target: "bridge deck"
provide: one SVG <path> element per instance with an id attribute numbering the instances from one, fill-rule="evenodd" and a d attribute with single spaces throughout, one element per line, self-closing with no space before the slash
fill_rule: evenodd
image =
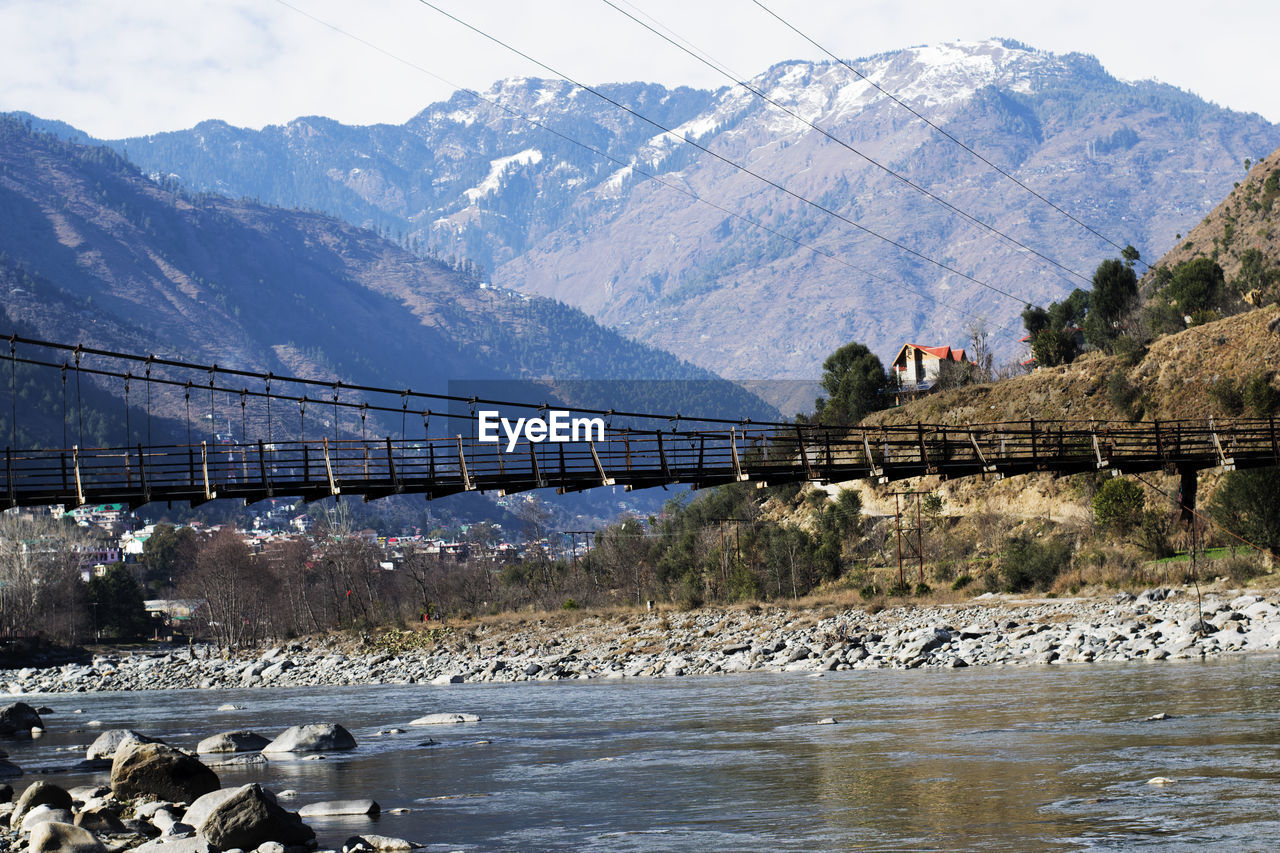
<path id="1" fill-rule="evenodd" d="M 631 488 L 681 484 L 703 487 L 746 480 L 764 483 L 835 482 L 864 478 L 889 481 L 934 474 L 949 478 L 988 474 L 1012 476 L 1038 471 L 1066 474 L 1105 469 L 1131 474 L 1161 470 L 1188 472 L 1217 467 L 1263 467 L 1280 463 L 1275 421 L 1271 419 L 1212 423 L 1081 424 L 1077 422 L 1033 422 L 965 427 L 924 424 L 844 429 L 809 427 L 677 431 L 611 431 L 600 441 L 520 443 L 509 453 L 502 445 L 462 438 L 227 442 L 127 448 L 6 449 L 2 502 L 8 506 L 121 502 L 133 505 L 165 500 L 201 502 L 216 498 L 237 498 L 249 502 L 291 495 L 311 500 L 338 494 L 375 498 L 402 493 L 438 497 L 470 490 L 517 492 L 550 486 L 566 492 L 616 484 Z"/>

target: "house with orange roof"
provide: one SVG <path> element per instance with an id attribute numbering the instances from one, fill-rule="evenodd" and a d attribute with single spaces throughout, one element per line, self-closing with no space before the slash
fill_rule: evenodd
<path id="1" fill-rule="evenodd" d="M 934 387 L 945 363 L 960 365 L 969 363 L 964 349 L 947 346 L 927 346 L 907 342 L 899 351 L 890 368 L 891 391 L 895 396 L 895 405 L 926 392 Z"/>

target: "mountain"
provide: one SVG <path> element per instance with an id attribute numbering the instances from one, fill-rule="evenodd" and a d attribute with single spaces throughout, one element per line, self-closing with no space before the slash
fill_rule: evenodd
<path id="1" fill-rule="evenodd" d="M 1014 355 L 1022 300 L 1047 302 L 1085 284 L 949 212 L 795 119 L 737 87 L 712 92 L 635 83 L 603 87 L 603 94 L 869 228 L 1013 295 L 1010 299 L 905 253 L 770 188 L 591 95 L 558 81 L 520 78 L 498 82 L 480 97 L 465 93 L 431 106 L 402 126 L 348 127 L 327 119 L 307 118 L 253 132 L 210 121 L 190 130 L 111 142 L 151 175 L 195 189 L 328 213 L 388 234 L 411 248 L 471 259 L 489 271 L 495 285 L 562 299 L 623 332 L 731 377 L 814 377 L 825 355 L 852 338 L 889 358 L 904 340 L 962 345 L 974 316 L 984 316 L 995 330 L 1002 355 Z M 853 61 L 854 67 L 1002 168 L 1120 245 L 1133 244 L 1148 258 L 1160 255 L 1199 220 L 1243 174 L 1242 163 L 1280 145 L 1280 129 L 1257 115 L 1232 112 L 1165 84 L 1116 80 L 1091 56 L 1042 52 L 1009 40 L 913 47 Z M 834 62 L 781 62 L 749 81 L 775 100 L 928 190 L 1086 277 L 1116 250 L 1006 180 Z M 775 230 L 775 236 L 641 176 L 637 167 Z M 545 128 L 600 149 L 614 160 L 594 154 Z M 792 239 L 835 254 L 843 263 L 815 255 Z"/>
<path id="2" fill-rule="evenodd" d="M 0 118 L 0 287 L 4 326 L 25 335 L 134 353 L 150 353 L 226 367 L 444 393 L 450 380 L 562 380 L 631 379 L 669 381 L 627 383 L 628 404 L 641 410 L 705 411 L 709 400 L 743 416 L 768 417 L 772 411 L 744 391 L 666 353 L 604 329 L 581 312 L 548 299 L 492 288 L 436 259 L 421 258 L 363 228 L 317 214 L 183 192 L 172 183 L 155 183 L 113 150 L 71 143 L 33 130 L 14 118 Z M 583 382 L 577 405 L 622 406 L 596 383 Z M 110 433 L 119 416 L 102 417 L 100 433 Z M 170 394 L 167 415 L 176 418 L 177 394 Z"/>
<path id="3" fill-rule="evenodd" d="M 565 82 L 519 78 L 500 82 L 485 94 L 497 107 L 464 93 L 428 108 L 402 126 L 349 127 L 327 118 L 308 117 L 258 131 L 236 128 L 219 121 L 205 121 L 190 130 L 107 142 L 157 179 L 174 178 L 189 188 L 294 208 L 317 210 L 451 256 L 464 257 L 491 269 L 525 251 L 537 239 L 574 215 L 573 207 L 582 193 L 606 182 L 617 167 L 588 149 L 585 144 L 625 162 L 653 135 L 653 126 L 576 92 Z M 684 88 L 669 90 L 657 85 L 627 84 L 600 87 L 608 97 L 631 104 L 662 123 L 681 124 L 710 107 L 713 93 Z M 584 144 L 575 143 L 522 120 L 528 115 Z M 69 132 L 49 123 L 52 132 Z"/>

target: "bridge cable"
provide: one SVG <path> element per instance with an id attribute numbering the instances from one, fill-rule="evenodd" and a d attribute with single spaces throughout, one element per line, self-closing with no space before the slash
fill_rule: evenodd
<path id="1" fill-rule="evenodd" d="M 147 361 L 145 370 L 146 382 L 146 407 L 147 429 L 147 447 L 152 446 L 151 429 L 152 422 L 151 405 L 151 361 L 149 356 Z"/>
<path id="2" fill-rule="evenodd" d="M 562 132 L 536 119 L 502 103 L 453 82 L 421 66 L 282 0 L 276 2 L 309 19 L 450 87 L 543 130 L 571 144 L 579 147 L 623 168 L 627 168 L 665 188 L 684 195 L 694 201 L 706 205 L 750 226 L 803 248 L 818 256 L 835 262 L 896 289 L 910 292 L 950 312 L 975 319 L 986 319 L 985 317 L 944 302 L 928 293 L 904 282 L 887 278 L 850 262 L 829 251 L 814 246 L 710 200 L 685 187 L 669 182 L 631 162 L 624 161 Z M 1008 331 L 1015 331 L 1013 325 L 1006 324 L 996 327 Z"/>
<path id="3" fill-rule="evenodd" d="M 126 431 L 125 444 L 126 450 L 132 441 L 130 414 L 130 384 L 131 374 L 126 372 L 124 379 L 124 402 Z"/>
<path id="4" fill-rule="evenodd" d="M 64 449 L 69 447 L 67 420 L 68 420 L 67 379 L 67 364 L 64 358 L 60 368 L 61 374 L 62 396 L 62 424 L 63 440 L 62 445 Z"/>
<path id="5" fill-rule="evenodd" d="M 272 429 L 271 398 L 270 387 L 272 375 L 269 371 L 264 379 L 266 398 L 267 437 L 267 443 L 272 443 Z"/>
<path id="6" fill-rule="evenodd" d="M 1123 247 L 1032 188 L 920 113 L 905 102 L 883 88 L 850 64 L 803 32 L 759 0 L 751 0 L 760 8 L 803 39 L 847 69 L 891 100 L 931 127 L 937 132 L 975 157 L 983 163 L 1074 223 L 1121 252 L 1128 247 Z M 1137 261 L 1150 270 L 1151 265 L 1139 257 Z"/>
<path id="7" fill-rule="evenodd" d="M 401 467 L 404 468 L 405 451 L 407 443 L 407 434 L 406 427 L 408 404 L 408 397 L 409 389 L 406 389 L 405 394 L 401 396 L 402 406 L 401 429 L 401 448 L 400 457 Z"/>
<path id="8" fill-rule="evenodd" d="M 190 395 L 191 383 L 189 380 L 185 383 L 184 390 L 184 397 L 186 413 L 186 425 L 187 445 L 191 447 L 191 427 L 190 404 Z"/>
<path id="9" fill-rule="evenodd" d="M 214 378 L 217 367 L 216 362 L 208 370 L 209 377 L 210 407 L 210 442 L 216 444 L 216 418 L 214 400 Z"/>
<path id="10" fill-rule="evenodd" d="M 1064 273 L 1088 283 L 1092 281 L 1091 277 L 1077 271 L 1022 242 L 998 228 L 987 223 L 877 160 L 786 106 L 760 89 L 737 77 L 714 62 L 701 56 L 615 4 L 612 0 L 600 0 L 604 3 L 660 38 L 729 79 L 734 83 L 859 157 L 878 169 L 952 212 L 1023 250 L 1032 254 Z"/>
<path id="11" fill-rule="evenodd" d="M 77 401 L 79 446 L 84 447 L 83 432 L 83 409 L 80 376 L 81 348 L 77 347 L 74 353 Z"/>
<path id="12" fill-rule="evenodd" d="M 465 403 L 472 407 L 476 402 L 501 407 L 548 409 L 547 403 L 535 404 L 523 401 L 514 401 L 410 391 L 409 395 L 415 397 Z M 760 427 L 792 427 L 789 422 L 759 420 L 746 418 L 690 417 L 677 414 L 676 418 L 684 417 L 694 422 L 745 425 Z M 341 387 L 377 395 L 400 396 L 403 390 L 340 382 Z M 82 352 L 127 361 L 145 361 L 145 357 L 90 348 L 78 345 Z M 632 418 L 652 420 L 671 420 L 673 416 L 648 412 L 615 411 L 611 414 Z M 152 358 L 155 363 L 172 366 L 191 371 L 207 371 L 208 367 L 192 363 Z M 334 382 L 290 377 L 273 377 L 284 381 L 305 386 L 334 387 Z M 159 384 L 183 387 L 188 398 L 194 382 L 156 377 L 152 381 Z M 80 372 L 88 375 L 121 378 L 125 374 L 114 370 L 83 367 Z M 230 376 L 262 378 L 262 374 L 249 371 L 218 367 L 217 372 Z M 72 350 L 70 345 L 22 338 L 18 341 L 56 349 Z M 248 391 L 249 396 L 298 401 L 299 397 L 283 394 Z M 606 416 L 611 410 L 571 406 L 565 406 L 568 411 Z M 58 363 L 17 356 L 17 362 L 42 367 L 59 367 Z M 445 411 L 435 413 L 447 418 L 473 420 L 468 416 Z M 388 413 L 400 412 L 399 408 L 370 405 L 371 410 Z M 346 409 L 360 408 L 361 403 L 338 401 L 337 406 Z M 215 390 L 238 394 L 240 388 L 215 386 Z"/>
<path id="13" fill-rule="evenodd" d="M 416 1 L 517 55 L 648 124 L 741 172 L 747 174 L 806 205 L 816 209 L 927 263 L 951 273 L 1022 305 L 1029 301 L 1011 293 L 878 232 L 751 169 L 692 140 L 678 134 L 672 129 L 592 87 L 578 81 L 481 29 L 442 9 L 427 0 Z"/>
<path id="14" fill-rule="evenodd" d="M 17 339 L 16 333 L 10 336 L 11 379 L 12 399 L 11 424 L 11 446 L 17 449 L 17 399 L 16 376 L 16 345 Z"/>
<path id="15" fill-rule="evenodd" d="M 339 428 L 338 424 L 339 418 L 338 411 L 339 391 L 341 383 L 339 381 L 333 383 L 333 395 L 334 423 L 334 437 L 336 442 L 339 435 Z"/>

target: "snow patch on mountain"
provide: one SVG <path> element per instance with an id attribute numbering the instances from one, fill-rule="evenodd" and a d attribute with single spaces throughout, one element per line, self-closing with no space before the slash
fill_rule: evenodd
<path id="1" fill-rule="evenodd" d="M 628 165 L 612 173 L 600 186 L 597 194 L 603 196 L 619 196 L 625 184 L 632 175 L 634 170 L 632 166 Z"/>
<path id="2" fill-rule="evenodd" d="M 490 161 L 490 171 L 486 179 L 477 186 L 463 191 L 464 195 L 474 204 L 477 200 L 500 190 L 502 178 L 513 165 L 537 165 L 543 158 L 541 151 L 534 149 L 527 149 L 512 155 Z"/>
<path id="3" fill-rule="evenodd" d="M 918 108 L 934 108 L 968 98 L 984 86 L 996 85 L 1024 93 L 1032 90 L 1032 73 L 1045 66 L 1048 55 L 1036 51 L 1007 47 L 997 39 L 977 42 L 953 42 L 910 48 L 888 58 L 866 76 L 901 99 Z"/>
<path id="4" fill-rule="evenodd" d="M 673 131 L 676 135 L 696 141 L 705 136 L 715 131 L 719 125 L 714 114 L 707 114 L 696 118 L 677 127 Z"/>

